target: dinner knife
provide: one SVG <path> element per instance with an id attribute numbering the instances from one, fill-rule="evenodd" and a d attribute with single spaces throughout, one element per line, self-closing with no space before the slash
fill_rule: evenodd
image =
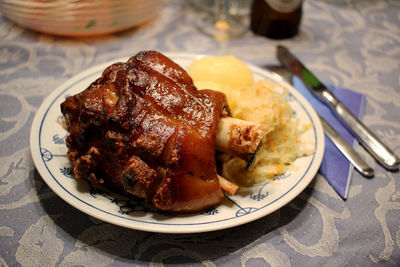
<path id="1" fill-rule="evenodd" d="M 356 137 L 367 151 L 383 166 L 387 169 L 391 170 L 395 170 L 399 168 L 400 160 L 398 156 L 392 151 L 359 120 L 346 108 L 344 104 L 339 101 L 330 90 L 295 57 L 286 47 L 279 45 L 277 48 L 277 57 L 285 67 L 287 67 L 293 74 L 298 76 L 304 83 L 314 94 L 331 108 L 331 109 L 344 124 Z"/>
<path id="2" fill-rule="evenodd" d="M 374 176 L 374 169 L 369 166 L 364 160 L 347 142 L 323 117 L 318 114 L 320 120 L 325 133 L 332 142 L 338 149 L 353 165 L 363 176 L 370 177 Z M 293 74 L 289 70 L 284 67 L 280 66 L 267 66 L 268 69 L 272 71 L 279 76 L 279 78 L 284 80 L 291 84 L 292 84 L 292 78 Z"/>

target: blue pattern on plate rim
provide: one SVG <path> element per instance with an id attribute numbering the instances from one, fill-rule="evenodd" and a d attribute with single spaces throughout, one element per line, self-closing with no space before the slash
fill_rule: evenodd
<path id="1" fill-rule="evenodd" d="M 67 134 L 62 137 L 61 138 L 58 134 L 54 134 L 56 135 L 53 135 L 53 142 L 56 144 L 65 145 L 65 143 L 66 145 L 65 140 L 67 136 Z"/>
<path id="2" fill-rule="evenodd" d="M 59 168 L 60 173 L 69 178 L 74 178 L 73 172 L 73 168 L 71 167 L 61 167 L 63 168 Z"/>
<path id="3" fill-rule="evenodd" d="M 47 149 L 39 146 L 40 148 L 40 153 L 43 161 L 46 162 L 47 162 L 53 159 L 53 154 Z"/>
<path id="4" fill-rule="evenodd" d="M 209 222 L 187 223 L 182 224 L 161 222 L 152 221 L 150 222 L 131 217 L 122 216 L 106 211 L 83 200 L 69 191 L 60 183 L 52 172 L 47 164 L 54 156 L 48 149 L 41 147 L 41 137 L 43 124 L 50 109 L 61 96 L 65 98 L 68 94 L 64 93 L 78 83 L 99 72 L 94 70 L 68 86 L 53 99 L 47 108 L 40 123 L 38 139 L 40 151 L 44 165 L 55 182 L 67 193 L 80 202 L 103 213 L 129 221 L 135 221 L 148 224 L 163 225 L 175 226 L 211 224 L 230 220 L 250 214 L 259 211 L 277 201 L 294 189 L 300 182 L 308 171 L 315 159 L 315 154 L 312 155 L 311 161 L 301 178 L 286 192 L 275 199 L 258 208 L 254 207 L 242 207 L 230 197 L 225 197 L 238 207 L 235 216 Z M 147 211 L 156 212 L 166 216 L 168 216 L 168 214 L 155 210 L 144 208 L 143 202 L 137 201 L 137 203 L 129 200 L 127 201 L 123 201 L 117 198 L 110 197 L 109 193 L 104 193 L 107 191 L 90 191 L 92 197 L 101 196 L 116 204 L 119 208 L 118 212 L 122 215 L 128 215 L 136 211 L 139 206 L 143 212 Z M 312 122 L 314 133 L 316 134 L 315 123 L 308 111 L 304 106 L 293 94 L 289 93 L 287 100 L 290 101 L 297 101 L 305 112 L 309 120 Z M 262 184 L 258 194 L 250 194 L 250 198 L 256 198 L 257 201 L 260 201 L 268 195 L 268 192 L 261 193 L 265 184 Z M 205 215 L 214 215 L 220 213 L 216 207 L 202 213 L 199 213 Z M 68 167 L 63 167 L 58 170 L 65 176 L 69 175 L 65 169 L 65 174 L 60 170 Z M 315 149 L 317 150 L 318 145 L 317 140 L 317 135 L 315 134 Z M 262 77 L 265 77 L 262 72 L 252 71 Z M 277 179 L 287 178 L 288 176 L 283 175 Z M 185 58 L 185 56 L 181 56 L 182 61 L 192 57 Z M 64 155 L 55 155 L 58 156 L 66 156 Z"/>

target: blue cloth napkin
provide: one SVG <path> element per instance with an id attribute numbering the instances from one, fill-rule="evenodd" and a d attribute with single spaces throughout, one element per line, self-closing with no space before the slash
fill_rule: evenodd
<path id="1" fill-rule="evenodd" d="M 337 148 L 326 135 L 325 140 L 326 144 L 324 157 L 319 170 L 320 174 L 324 176 L 330 184 L 343 199 L 347 199 L 352 176 L 353 166 Z M 293 77 L 293 85 L 310 103 L 313 107 L 345 140 L 354 148 L 357 146 L 358 142 L 353 136 L 336 117 L 329 108 L 309 91 L 298 77 Z M 365 95 L 346 89 L 326 84 L 326 85 L 341 102 L 356 116 L 361 120 L 366 100 Z"/>

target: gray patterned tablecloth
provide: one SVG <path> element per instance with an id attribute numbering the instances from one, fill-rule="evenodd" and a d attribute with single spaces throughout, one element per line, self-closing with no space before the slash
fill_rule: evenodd
<path id="1" fill-rule="evenodd" d="M 203 54 L 232 54 L 257 65 L 276 64 L 275 46 L 279 43 L 289 46 L 325 82 L 360 92 L 368 96 L 363 121 L 399 155 L 400 148 L 400 1 L 393 0 L 349 1 L 305 1 L 300 35 L 280 42 L 256 36 L 249 32 L 238 39 L 222 42 L 211 39 L 196 30 L 194 22 L 198 15 L 186 1 L 175 0 L 170 3 L 160 16 L 142 27 L 105 37 L 74 39 L 51 36 L 20 28 L 0 15 L 0 266 L 128 266 L 135 265 L 256 266 L 375 266 L 400 266 L 400 172 L 388 172 L 379 165 L 359 146 L 358 151 L 376 171 L 375 178 L 367 179 L 354 171 L 348 200 L 343 202 L 323 177 L 317 175 L 307 189 L 285 207 L 261 219 L 235 228 L 200 234 L 159 234 L 126 229 L 94 219 L 69 205 L 49 189 L 35 169 L 29 149 L 29 134 L 34 115 L 46 96 L 69 78 L 99 63 L 133 55 L 143 49 L 153 49 L 165 52 L 185 52 Z"/>

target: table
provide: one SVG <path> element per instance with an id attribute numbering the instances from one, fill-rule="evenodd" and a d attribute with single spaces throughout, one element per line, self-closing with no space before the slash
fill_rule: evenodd
<path id="1" fill-rule="evenodd" d="M 51 36 L 21 28 L 0 16 L 0 262 L 1 266 L 155 266 L 161 265 L 228 266 L 398 266 L 400 259 L 400 176 L 398 171 L 386 171 L 368 155 L 362 147 L 357 148 L 362 156 L 376 171 L 375 177 L 368 180 L 355 171 L 353 175 L 349 198 L 344 202 L 321 175 L 317 175 L 307 189 L 285 207 L 259 220 L 226 230 L 197 234 L 158 234 L 127 229 L 97 220 L 70 206 L 49 189 L 35 169 L 29 150 L 29 134 L 34 114 L 46 96 L 55 88 L 74 75 L 97 64 L 118 58 L 131 56 L 141 50 L 152 49 L 164 52 L 183 52 L 202 54 L 232 54 L 244 60 L 260 66 L 278 63 L 275 57 L 275 45 L 283 44 L 291 48 L 322 81 L 363 93 L 368 97 L 363 121 L 399 155 L 400 151 L 400 2 L 394 0 L 376 1 L 305 1 L 300 33 L 295 38 L 279 41 L 256 36 L 250 31 L 239 38 L 227 41 L 216 41 L 197 31 L 194 25 L 197 13 L 187 1 L 173 0 L 157 18 L 139 28 L 101 37 L 76 39 Z"/>

